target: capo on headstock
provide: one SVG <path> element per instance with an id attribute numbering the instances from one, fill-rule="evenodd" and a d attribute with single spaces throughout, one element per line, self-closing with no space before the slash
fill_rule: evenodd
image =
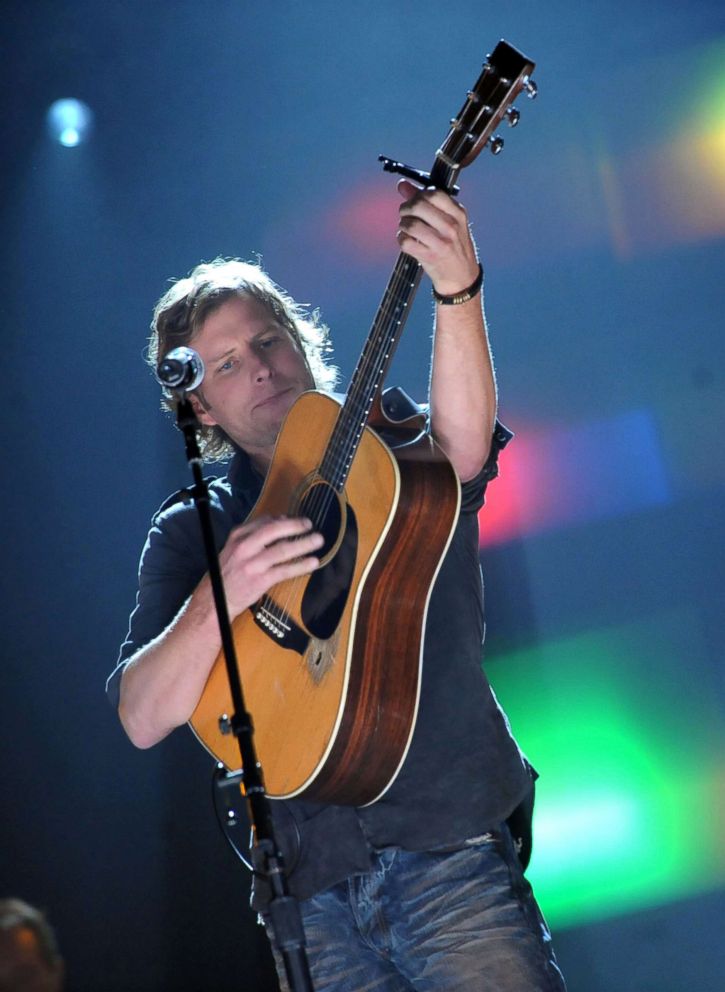
<path id="1" fill-rule="evenodd" d="M 384 171 L 399 174 L 418 183 L 427 188 L 434 186 L 441 188 L 432 178 L 431 173 L 416 169 L 381 155 L 377 158 L 383 165 Z M 460 191 L 460 187 L 456 185 L 449 187 L 445 187 L 445 191 L 455 197 Z"/>
<path id="2" fill-rule="evenodd" d="M 436 154 L 436 159 L 430 172 L 425 172 L 379 155 L 385 171 L 396 173 L 423 185 L 457 195 L 460 188 L 453 183 L 460 169 L 469 166 L 485 146 L 493 154 L 498 156 L 504 145 L 504 138 L 494 133 L 497 126 L 504 121 L 511 127 L 516 127 L 521 114 L 512 104 L 517 95 L 523 92 L 530 98 L 536 97 L 537 87 L 531 76 L 536 64 L 502 39 L 484 63 L 482 72 L 473 87 L 467 94 L 466 101 L 458 114 L 451 119 L 449 132 Z"/>

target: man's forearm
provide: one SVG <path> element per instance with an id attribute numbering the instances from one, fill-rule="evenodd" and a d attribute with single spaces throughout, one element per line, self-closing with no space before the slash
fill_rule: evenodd
<path id="1" fill-rule="evenodd" d="M 462 481 L 472 479 L 484 465 L 489 451 L 496 413 L 496 388 L 483 311 L 479 264 L 465 209 L 448 195 L 438 190 L 420 190 L 405 179 L 397 186 L 405 202 L 400 207 L 400 225 L 397 236 L 401 248 L 419 261 L 430 278 L 436 292 L 445 297 L 454 297 L 467 291 L 473 295 L 465 302 L 437 303 L 430 394 L 432 432 L 448 456 Z"/>
<path id="2" fill-rule="evenodd" d="M 176 727 L 188 721 L 196 707 L 221 646 L 221 640 L 210 580 L 206 575 L 167 629 L 132 657 L 121 678 L 119 716 L 128 736 L 137 747 L 145 748 L 154 745 Z M 241 524 L 231 531 L 219 559 L 228 612 L 231 620 L 255 602 L 276 583 L 309 574 L 320 564 L 314 552 L 324 544 L 322 535 L 310 530 L 311 522 L 304 518 L 262 517 Z"/>
<path id="3" fill-rule="evenodd" d="M 190 718 L 199 700 L 220 647 L 219 628 L 211 597 L 210 582 L 205 577 L 165 631 L 138 651 L 130 660 L 121 678 L 120 689 L 119 717 L 131 741 L 139 748 L 151 747 Z"/>
<path id="4" fill-rule="evenodd" d="M 430 393 L 432 432 L 448 456 L 462 481 L 472 478 L 479 472 L 488 457 L 497 409 L 497 393 L 492 359 L 484 317 L 482 295 L 478 295 L 468 302 L 451 306 L 437 305 Z"/>

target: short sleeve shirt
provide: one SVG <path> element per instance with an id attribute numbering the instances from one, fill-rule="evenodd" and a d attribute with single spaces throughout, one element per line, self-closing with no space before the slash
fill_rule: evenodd
<path id="1" fill-rule="evenodd" d="M 306 898 L 355 873 L 369 869 L 371 850 L 394 846 L 416 851 L 455 846 L 502 823 L 531 791 L 531 769 L 512 736 L 508 724 L 482 669 L 484 626 L 483 590 L 478 553 L 478 513 L 489 481 L 497 474 L 498 455 L 512 435 L 497 423 L 489 459 L 479 475 L 462 486 L 461 509 L 449 547 L 431 593 L 426 624 L 420 703 L 413 739 L 403 767 L 391 787 L 377 802 L 362 808 L 314 803 L 299 799 L 271 802 L 277 841 L 285 857 L 290 889 L 298 898 Z M 166 628 L 207 570 L 196 509 L 177 495 L 166 502 L 155 515 L 141 557 L 137 601 L 117 665 L 106 686 L 110 701 L 117 705 L 120 680 L 125 665 L 134 653 Z M 261 491 L 263 481 L 241 449 L 233 457 L 226 476 L 210 483 L 210 503 L 217 548 L 221 550 L 231 529 L 246 519 Z M 264 903 L 264 889 L 258 889 L 257 904 Z"/>

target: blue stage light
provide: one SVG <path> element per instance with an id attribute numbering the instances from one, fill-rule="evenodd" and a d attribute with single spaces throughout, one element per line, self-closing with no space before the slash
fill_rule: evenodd
<path id="1" fill-rule="evenodd" d="M 46 119 L 49 132 L 52 138 L 66 147 L 75 147 L 87 139 L 93 123 L 93 112 L 83 101 L 67 98 L 55 101 L 50 107 L 47 113 Z"/>

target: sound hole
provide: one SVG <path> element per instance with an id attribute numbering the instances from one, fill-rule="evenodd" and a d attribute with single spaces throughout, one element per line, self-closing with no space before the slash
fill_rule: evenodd
<path id="1" fill-rule="evenodd" d="M 315 528 L 323 535 L 324 545 L 317 553 L 322 559 L 330 555 L 337 545 L 335 552 L 325 564 L 310 576 L 301 604 L 301 615 L 304 625 L 314 637 L 324 640 L 332 636 L 340 622 L 349 593 L 356 560 L 358 537 L 356 518 L 350 506 L 346 506 L 344 525 L 339 499 L 333 488 L 324 483 L 318 483 L 310 488 L 302 500 L 299 513 L 310 518 Z"/>
<path id="2" fill-rule="evenodd" d="M 322 558 L 328 556 L 337 542 L 340 535 L 341 519 L 341 511 L 340 502 L 334 488 L 323 482 L 312 485 L 303 497 L 299 510 L 299 515 L 307 517 L 312 521 L 314 529 L 323 535 L 324 541 L 323 547 L 315 553 Z"/>

